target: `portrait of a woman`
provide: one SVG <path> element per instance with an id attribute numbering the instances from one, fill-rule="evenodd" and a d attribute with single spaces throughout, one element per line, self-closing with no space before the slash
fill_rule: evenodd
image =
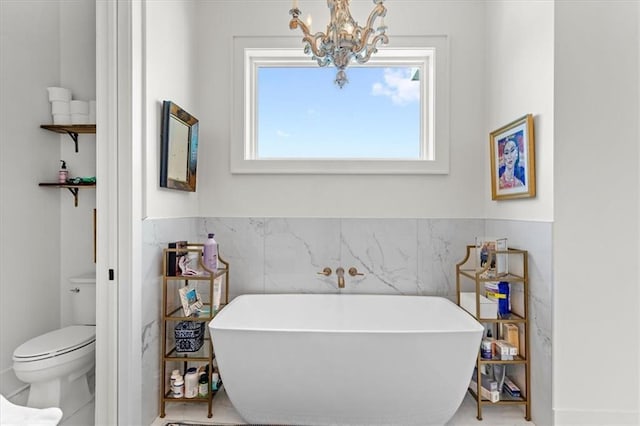
<path id="1" fill-rule="evenodd" d="M 502 189 L 521 187 L 525 185 L 525 173 L 524 168 L 520 163 L 520 151 L 519 146 L 515 137 L 509 137 L 504 143 L 502 154 L 502 164 L 499 170 L 499 188 Z"/>
<path id="2" fill-rule="evenodd" d="M 534 122 L 532 114 L 528 114 L 490 133 L 490 146 L 491 194 L 493 200 L 534 197 L 536 193 L 535 175 Z"/>

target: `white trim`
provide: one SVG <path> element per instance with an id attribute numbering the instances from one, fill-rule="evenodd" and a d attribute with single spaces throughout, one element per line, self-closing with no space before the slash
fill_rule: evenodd
<path id="1" fill-rule="evenodd" d="M 117 132 L 117 50 L 118 2 L 101 2 L 96 2 L 96 90 L 97 112 L 96 157 L 96 177 L 99 184 L 96 188 L 97 226 L 96 301 L 96 361 L 95 394 L 95 425 L 118 424 L 118 409 L 117 400 L 118 394 L 117 297 L 117 286 L 108 280 L 108 270 L 117 266 L 117 224 L 113 210 L 117 204 L 117 190 L 109 178 L 117 173 L 117 164 L 113 157 Z"/>
<path id="2" fill-rule="evenodd" d="M 636 425 L 640 424 L 640 412 L 631 410 L 593 410 L 571 409 L 562 409 L 554 408 L 554 424 L 561 425 L 578 425 L 582 426 L 593 425 Z"/>
<path id="3" fill-rule="evenodd" d="M 315 62 L 303 54 L 298 40 L 294 45 L 288 38 L 268 37 L 238 37 L 233 38 L 233 74 L 233 115 L 230 154 L 231 172 L 241 174 L 293 173 L 298 174 L 447 174 L 449 170 L 449 47 L 447 36 L 403 37 L 411 40 L 406 46 L 380 49 L 371 63 L 383 65 L 413 64 L 421 69 L 424 76 L 428 67 L 429 84 L 422 84 L 422 98 L 430 103 L 421 107 L 429 111 L 427 128 L 429 141 L 424 137 L 425 129 L 421 129 L 424 150 L 420 159 L 257 159 L 255 139 L 255 84 L 257 67 L 264 66 L 289 64 L 297 66 L 317 66 Z"/>

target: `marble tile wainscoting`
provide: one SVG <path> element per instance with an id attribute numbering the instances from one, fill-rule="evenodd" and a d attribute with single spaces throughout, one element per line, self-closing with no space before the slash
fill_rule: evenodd
<path id="1" fill-rule="evenodd" d="M 157 394 L 159 385 L 159 328 L 161 289 L 161 252 L 168 242 L 179 240 L 203 243 L 208 232 L 213 232 L 220 246 L 220 255 L 230 263 L 230 299 L 242 294 L 259 293 L 341 293 L 419 295 L 435 295 L 455 299 L 455 265 L 465 255 L 465 246 L 474 242 L 476 235 L 508 236 L 510 245 L 530 251 L 531 300 L 532 392 L 533 399 L 532 412 L 535 424 L 551 424 L 551 223 L 473 219 L 371 219 L 309 218 L 181 218 L 177 219 L 148 219 L 143 221 L 144 292 L 146 303 L 143 307 L 142 354 L 143 362 L 142 383 L 148 397 L 143 403 L 142 419 L 151 425 L 158 412 Z M 335 271 L 329 278 L 317 273 L 327 266 L 334 271 L 339 265 L 347 270 L 352 266 L 365 275 L 354 277 L 345 274 L 345 289 L 338 289 Z"/>

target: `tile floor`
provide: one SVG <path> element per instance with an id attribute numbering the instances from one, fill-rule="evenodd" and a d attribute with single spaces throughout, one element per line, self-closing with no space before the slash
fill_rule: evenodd
<path id="1" fill-rule="evenodd" d="M 169 403 L 166 407 L 166 415 L 164 419 L 157 417 L 151 426 L 163 426 L 167 423 L 173 421 L 198 422 L 203 424 L 220 425 L 241 425 L 246 424 L 238 414 L 222 388 L 216 395 L 213 402 L 213 415 L 211 419 L 207 418 L 207 404 L 183 403 Z M 483 421 L 476 420 L 476 403 L 468 393 L 456 414 L 447 424 L 447 426 L 535 426 L 534 422 L 529 422 L 524 419 L 524 406 L 483 406 Z"/>

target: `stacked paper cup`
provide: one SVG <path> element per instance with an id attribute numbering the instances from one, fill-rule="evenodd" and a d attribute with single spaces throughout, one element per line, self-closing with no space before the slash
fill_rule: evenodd
<path id="1" fill-rule="evenodd" d="M 71 92 L 69 89 L 58 87 L 49 87 L 47 88 L 52 111 L 53 120 L 53 124 L 63 125 L 66 124 L 71 124 L 71 114 L 70 110 Z"/>

